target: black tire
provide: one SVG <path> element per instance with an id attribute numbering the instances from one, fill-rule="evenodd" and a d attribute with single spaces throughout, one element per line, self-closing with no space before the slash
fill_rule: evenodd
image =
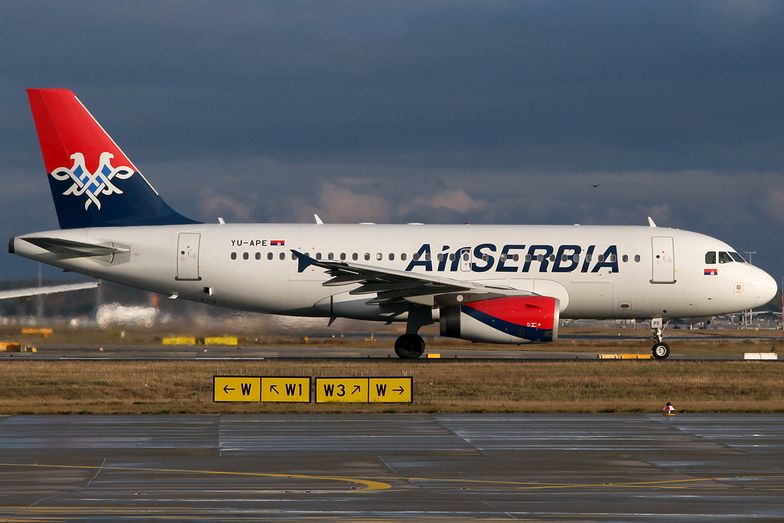
<path id="1" fill-rule="evenodd" d="M 653 357 L 658 360 L 662 360 L 667 359 L 670 354 L 670 348 L 666 343 L 662 342 L 658 342 L 653 345 L 652 350 Z"/>
<path id="2" fill-rule="evenodd" d="M 421 357 L 425 350 L 425 343 L 422 337 L 416 334 L 402 334 L 395 342 L 395 353 L 402 359 L 415 359 Z"/>

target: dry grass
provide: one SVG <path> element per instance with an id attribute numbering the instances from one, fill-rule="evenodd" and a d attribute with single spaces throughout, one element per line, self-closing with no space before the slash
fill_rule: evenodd
<path id="1" fill-rule="evenodd" d="M 310 412 L 658 412 L 666 401 L 671 401 L 682 411 L 784 412 L 784 365 L 778 363 L 732 362 L 538 362 L 478 363 L 442 361 L 417 362 L 383 361 L 363 362 L 128 362 L 5 361 L 0 368 L 0 414 L 87 413 L 92 414 Z M 414 376 L 416 402 L 412 405 L 365 405 L 229 404 L 212 402 L 212 375 L 395 376 Z"/>

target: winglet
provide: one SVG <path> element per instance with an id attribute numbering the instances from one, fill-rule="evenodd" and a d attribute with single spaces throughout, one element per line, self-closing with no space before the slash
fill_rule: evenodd
<path id="1" fill-rule="evenodd" d="M 658 227 L 650 216 L 647 218 L 650 227 Z"/>
<path id="2" fill-rule="evenodd" d="M 316 260 L 307 255 L 300 252 L 294 249 L 291 249 L 292 254 L 297 258 L 298 262 L 298 272 L 301 273 L 316 262 Z"/>
<path id="3" fill-rule="evenodd" d="M 319 216 L 319 215 L 314 213 L 314 218 L 316 225 L 323 225 L 324 222 L 323 221 Z"/>

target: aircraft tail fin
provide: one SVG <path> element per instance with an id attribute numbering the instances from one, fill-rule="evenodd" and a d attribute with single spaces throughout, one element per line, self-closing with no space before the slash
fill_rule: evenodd
<path id="1" fill-rule="evenodd" d="M 177 213 L 165 202 L 71 90 L 65 89 L 28 89 L 27 92 L 55 205 L 60 227 L 64 229 L 87 227 L 179 224 L 198 223 Z"/>

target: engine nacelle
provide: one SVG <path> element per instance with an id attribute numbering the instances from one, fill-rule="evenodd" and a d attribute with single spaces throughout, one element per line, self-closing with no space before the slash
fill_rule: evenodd
<path id="1" fill-rule="evenodd" d="M 559 299 L 546 296 L 511 296 L 479 300 L 441 309 L 440 318 L 440 332 L 442 336 L 458 338 L 479 342 L 518 344 L 528 342 L 548 342 L 556 340 L 558 336 L 559 314 Z"/>

